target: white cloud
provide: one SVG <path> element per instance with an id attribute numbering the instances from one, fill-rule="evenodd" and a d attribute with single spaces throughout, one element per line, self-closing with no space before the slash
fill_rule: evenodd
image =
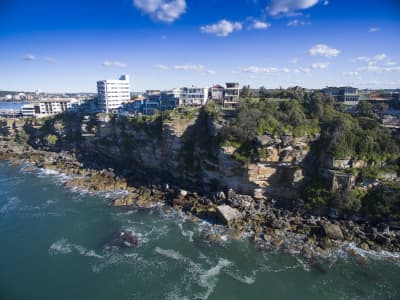
<path id="1" fill-rule="evenodd" d="M 311 69 L 325 69 L 329 67 L 330 63 L 328 62 L 320 62 L 318 63 L 313 63 L 311 67 L 313 68 Z"/>
<path id="2" fill-rule="evenodd" d="M 339 55 L 341 51 L 324 44 L 318 44 L 309 49 L 308 53 L 313 56 L 321 56 L 330 58 L 335 57 Z"/>
<path id="3" fill-rule="evenodd" d="M 327 0 L 325 0 L 323 3 L 324 6 L 329 5 L 329 1 Z"/>
<path id="4" fill-rule="evenodd" d="M 360 62 L 365 63 L 367 64 L 357 69 L 360 72 L 383 73 L 386 72 L 400 72 L 400 66 L 398 66 L 396 62 L 391 59 L 384 53 L 380 54 L 378 54 L 372 57 L 362 56 L 357 57 L 352 61 L 356 63 Z"/>
<path id="5" fill-rule="evenodd" d="M 387 66 L 394 66 L 398 64 L 392 60 L 384 53 L 380 54 L 378 54 L 372 57 L 363 56 L 355 57 L 357 58 L 353 59 L 353 62 L 363 62 L 368 63 L 369 66 L 373 66 L 379 64 L 381 64 Z"/>
<path id="6" fill-rule="evenodd" d="M 312 71 L 312 69 L 311 68 L 307 68 L 301 67 L 299 68 L 294 70 L 296 74 L 297 73 L 302 73 L 300 72 L 305 73 L 311 73 Z"/>
<path id="7" fill-rule="evenodd" d="M 362 67 L 358 69 L 358 71 L 363 72 L 379 73 L 390 72 L 400 72 L 400 66 L 387 67 L 383 66 L 375 65 L 367 65 L 369 66 Z"/>
<path id="8" fill-rule="evenodd" d="M 214 70 L 208 70 L 207 69 L 206 74 L 211 75 L 215 75 L 216 73 L 216 71 Z"/>
<path id="9" fill-rule="evenodd" d="M 239 22 L 231 22 L 224 19 L 217 23 L 209 25 L 203 26 L 201 26 L 201 32 L 211 34 L 213 34 L 220 37 L 225 37 L 229 35 L 235 31 L 238 31 L 242 29 L 242 24 Z"/>
<path id="10" fill-rule="evenodd" d="M 374 28 L 370 28 L 369 31 L 370 33 L 374 33 L 380 31 L 381 29 L 377 27 L 372 27 Z"/>
<path id="11" fill-rule="evenodd" d="M 316 5 L 319 1 L 320 0 L 272 0 L 268 9 L 269 9 L 269 13 L 274 16 L 276 15 L 283 14 L 287 15 L 297 11 L 307 9 L 312 7 Z"/>
<path id="12" fill-rule="evenodd" d="M 204 66 L 199 64 L 200 65 L 189 64 L 187 65 L 178 65 L 174 66 L 175 71 L 176 70 L 187 71 L 200 71 L 204 70 Z"/>
<path id="13" fill-rule="evenodd" d="M 353 62 L 369 62 L 370 60 L 370 58 L 365 56 L 358 56 L 360 57 L 355 57 L 357 58 L 353 59 Z"/>
<path id="14" fill-rule="evenodd" d="M 348 72 L 343 72 L 343 75 L 346 76 L 355 77 L 359 76 L 359 72 L 355 71 L 352 71 Z"/>
<path id="15" fill-rule="evenodd" d="M 167 70 L 170 68 L 167 66 L 162 64 L 158 64 L 154 66 L 156 67 L 154 68 L 157 68 L 161 70 Z"/>
<path id="16" fill-rule="evenodd" d="M 46 57 L 45 59 L 44 57 L 44 61 L 50 64 L 55 64 L 56 62 L 56 60 L 55 59 L 50 57 Z"/>
<path id="17" fill-rule="evenodd" d="M 250 66 L 243 69 L 242 68 L 242 72 L 249 73 L 258 74 L 262 74 L 281 73 L 290 73 L 291 71 L 290 69 L 286 68 L 265 67 L 264 67 Z"/>
<path id="18" fill-rule="evenodd" d="M 134 6 L 138 8 L 142 13 L 150 15 L 153 19 L 159 21 L 167 23 L 171 23 L 178 19 L 180 16 L 186 12 L 187 5 L 186 4 L 186 0 L 134 0 L 133 2 Z"/>
<path id="19" fill-rule="evenodd" d="M 375 55 L 372 59 L 375 61 L 382 61 L 386 59 L 387 57 L 387 55 L 383 53 L 384 54 L 379 54 Z"/>
<path id="20" fill-rule="evenodd" d="M 267 29 L 272 26 L 270 25 L 272 24 L 263 21 L 255 20 L 254 20 L 252 24 L 249 27 L 249 29 Z"/>
<path id="21" fill-rule="evenodd" d="M 396 66 L 397 64 L 397 62 L 393 61 L 389 59 L 387 60 L 382 64 L 385 66 L 390 66 L 388 67 L 392 66 Z"/>
<path id="22" fill-rule="evenodd" d="M 266 67 L 250 66 L 242 69 L 239 71 L 245 73 L 260 74 L 265 74 L 290 73 L 294 73 L 296 74 L 301 73 L 305 73 L 307 74 L 312 72 L 313 70 L 318 69 L 324 69 L 328 67 L 330 63 L 317 63 L 315 64 L 314 64 L 310 67 L 300 67 L 292 69 L 286 67 L 282 68 L 272 67 Z"/>
<path id="23" fill-rule="evenodd" d="M 27 54 L 23 56 L 23 60 L 30 61 L 36 60 L 36 56 L 32 54 Z"/>
<path id="24" fill-rule="evenodd" d="M 299 63 L 299 58 L 296 57 L 292 59 L 291 58 L 290 63 L 295 64 Z"/>
<path id="25" fill-rule="evenodd" d="M 104 61 L 102 65 L 105 67 L 110 67 L 125 68 L 127 65 L 124 63 L 117 61 L 111 61 L 108 60 Z"/>
<path id="26" fill-rule="evenodd" d="M 291 27 L 295 27 L 309 25 L 312 23 L 308 21 L 306 21 L 308 22 L 297 19 L 294 19 L 296 20 L 289 21 L 287 25 L 287 26 Z"/>

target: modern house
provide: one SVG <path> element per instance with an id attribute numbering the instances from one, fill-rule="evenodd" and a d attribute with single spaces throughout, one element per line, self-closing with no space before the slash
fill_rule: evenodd
<path id="1" fill-rule="evenodd" d="M 226 83 L 226 86 L 224 96 L 223 107 L 226 108 L 237 108 L 239 103 L 240 93 L 240 87 L 239 83 Z"/>
<path id="2" fill-rule="evenodd" d="M 160 99 L 160 107 L 161 111 L 170 110 L 171 110 L 177 107 L 179 103 L 179 100 L 181 96 L 181 90 L 179 89 L 171 89 L 173 90 L 165 91 L 161 92 Z"/>
<path id="3" fill-rule="evenodd" d="M 359 101 L 359 93 L 357 88 L 349 87 L 328 87 L 323 90 L 326 95 L 334 97 L 337 101 L 342 103 L 346 105 L 357 105 Z"/>
<path id="4" fill-rule="evenodd" d="M 224 99 L 224 87 L 220 85 L 214 85 L 214 86 L 210 88 L 209 94 L 209 98 L 213 100 L 215 100 L 222 104 L 222 103 Z"/>
<path id="5" fill-rule="evenodd" d="M 179 106 L 202 106 L 206 104 L 207 104 L 208 96 L 208 88 L 189 87 L 185 87 L 181 89 L 181 93 L 179 101 Z"/>
<path id="6" fill-rule="evenodd" d="M 123 75 L 117 80 L 103 80 L 97 82 L 98 100 L 98 106 L 100 111 L 105 112 L 117 112 L 122 106 L 122 105 L 130 100 L 130 81 L 128 75 Z"/>

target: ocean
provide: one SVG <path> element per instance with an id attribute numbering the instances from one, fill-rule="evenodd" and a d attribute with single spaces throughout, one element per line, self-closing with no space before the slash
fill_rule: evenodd
<path id="1" fill-rule="evenodd" d="M 49 300 L 78 299 L 299 299 L 400 299 L 400 263 L 389 254 L 359 253 L 370 258 L 366 265 L 353 260 L 345 251 L 339 251 L 332 258 L 317 265 L 311 265 L 304 259 L 289 254 L 265 252 L 256 248 L 251 241 L 224 241 L 219 244 L 211 243 L 204 238 L 205 234 L 213 225 L 206 223 L 193 223 L 180 212 L 166 212 L 162 206 L 145 209 L 110 208 L 108 194 L 86 194 L 64 188 L 65 176 L 59 173 L 41 170 L 26 172 L 5 162 L 0 162 L 0 299 L 32 299 Z M 111 249 L 105 246 L 117 231 L 132 230 L 139 238 L 139 245 L 124 249 Z"/>

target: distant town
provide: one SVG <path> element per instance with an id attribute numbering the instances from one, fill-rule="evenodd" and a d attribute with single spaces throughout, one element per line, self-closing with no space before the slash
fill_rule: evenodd
<path id="1" fill-rule="evenodd" d="M 223 85 L 216 84 L 210 87 L 184 87 L 167 90 L 147 90 L 143 92 L 131 92 L 129 75 L 123 75 L 118 79 L 101 80 L 97 81 L 97 94 L 91 93 L 82 93 L 52 94 L 44 93 L 39 90 L 32 92 L 0 92 L 0 103 L 4 104 L 8 102 L 14 104 L 8 107 L 0 106 L 0 117 L 21 118 L 41 118 L 69 111 L 80 110 L 89 113 L 99 112 L 120 114 L 132 116 L 143 115 L 152 115 L 159 112 L 186 107 L 200 107 L 206 105 L 210 100 L 214 101 L 226 110 L 234 110 L 238 108 L 241 97 L 248 97 L 261 98 L 263 93 L 269 94 L 283 90 L 261 88 L 253 89 L 248 86 L 241 87 L 238 82 L 228 82 Z M 400 89 L 383 90 L 361 89 L 353 87 L 327 87 L 321 90 L 325 95 L 333 97 L 337 102 L 342 104 L 350 111 L 361 102 L 365 101 L 378 107 L 384 125 L 400 127 Z M 294 92 L 311 93 L 317 91 L 296 86 L 285 90 Z M 280 96 L 275 100 L 282 100 Z"/>

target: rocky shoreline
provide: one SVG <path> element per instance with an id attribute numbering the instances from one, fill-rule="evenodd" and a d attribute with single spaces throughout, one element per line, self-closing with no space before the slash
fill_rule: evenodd
<path id="1" fill-rule="evenodd" d="M 65 185 L 69 188 L 74 188 L 90 192 L 118 192 L 110 204 L 115 207 L 140 207 L 147 208 L 162 203 L 165 210 L 181 210 L 194 222 L 206 220 L 212 224 L 224 225 L 222 231 L 211 231 L 205 234 L 207 240 L 217 243 L 223 240 L 225 234 L 229 239 L 236 240 L 247 237 L 251 239 L 261 250 L 298 254 L 308 259 L 327 257 L 345 243 L 351 243 L 364 250 L 396 252 L 400 252 L 400 229 L 397 224 L 383 223 L 373 224 L 361 221 L 332 219 L 310 215 L 300 210 L 289 210 L 277 207 L 273 199 L 266 198 L 256 199 L 250 196 L 237 194 L 234 190 L 223 191 L 209 195 L 201 195 L 174 187 L 167 184 L 159 185 L 133 185 L 129 179 L 115 175 L 112 169 L 104 170 L 98 170 L 85 168 L 71 154 L 29 150 L 14 152 L 9 150 L 0 152 L 0 160 L 7 160 L 13 165 L 29 164 L 29 169 L 41 168 L 49 170 L 55 170 L 70 176 Z M 355 251 L 350 249 L 349 253 L 360 263 L 367 263 L 366 259 Z"/>

